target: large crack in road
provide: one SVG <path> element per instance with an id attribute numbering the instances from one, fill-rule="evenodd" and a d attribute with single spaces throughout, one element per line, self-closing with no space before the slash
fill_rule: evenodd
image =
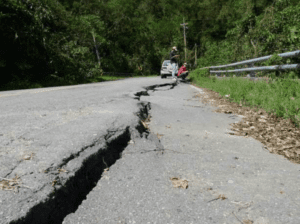
<path id="1" fill-rule="evenodd" d="M 82 148 L 79 152 L 72 154 L 68 157 L 63 159 L 63 162 L 46 170 L 47 174 L 51 176 L 53 180 L 52 184 L 53 190 L 51 194 L 46 196 L 38 203 L 29 210 L 26 215 L 16 220 L 10 221 L 9 224 L 43 224 L 62 223 L 64 219 L 68 214 L 76 212 L 81 203 L 85 200 L 87 195 L 91 192 L 103 175 L 109 168 L 113 164 L 122 157 L 122 153 L 131 141 L 135 142 L 140 138 L 145 138 L 154 142 L 156 146 L 152 151 L 160 151 L 164 150 L 157 137 L 151 133 L 145 126 L 144 121 L 149 117 L 149 113 L 151 106 L 149 102 L 138 102 L 139 111 L 135 114 L 139 118 L 137 123 L 124 127 L 114 127 L 108 130 L 106 134 L 102 136 L 90 144 Z M 134 94 L 136 99 L 139 101 L 141 96 L 149 96 L 149 91 L 153 91 L 173 89 L 178 84 L 176 83 L 170 83 L 158 85 L 153 85 L 144 87 L 145 91 L 140 91 Z M 68 166 L 72 166 L 72 163 L 81 163 L 80 167 L 73 173 L 67 173 Z M 142 154 L 148 151 L 141 151 Z"/>
<path id="2" fill-rule="evenodd" d="M 89 128 L 88 137 L 100 130 L 105 130 L 94 139 L 90 138 L 70 153 L 65 146 L 62 156 L 68 155 L 59 163 L 47 167 L 47 174 L 32 174 L 35 178 L 39 175 L 49 177 L 53 185 L 46 181 L 42 185 L 46 190 L 38 189 L 28 198 L 20 198 L 28 192 L 23 190 L 19 196 L 20 208 L 26 209 L 25 204 L 29 205 L 32 198 L 38 202 L 24 217 L 5 222 L 5 216 L 0 209 L 1 223 L 53 223 L 72 224 L 103 223 L 107 224 L 124 223 L 181 223 L 185 224 L 198 223 L 270 223 L 274 224 L 289 223 L 300 223 L 300 206 L 296 201 L 300 199 L 299 190 L 299 167 L 280 157 L 272 154 L 262 148 L 262 144 L 254 139 L 229 134 L 230 124 L 243 120 L 239 116 L 221 113 L 213 113 L 216 107 L 200 101 L 198 96 L 208 97 L 201 89 L 188 85 L 173 83 L 154 85 L 158 80 L 140 90 L 134 91 L 118 92 L 112 103 L 109 98 L 104 100 L 111 112 L 115 107 L 110 104 L 119 104 L 126 99 L 121 115 L 113 118 L 122 118 L 118 122 L 114 119 L 108 121 L 109 126 L 100 127 L 102 117 L 98 116 L 97 121 L 90 115 L 75 127 Z M 93 119 L 88 125 L 96 124 L 95 129 L 87 127 L 88 118 Z M 8 215 L 17 213 L 11 208 L 5 210 Z M 78 136 L 68 143 L 73 144 Z M 38 159 L 45 159 L 41 155 Z M 114 115 L 110 114 L 105 119 Z M 49 188 L 53 190 L 50 194 Z M 125 109 L 131 106 L 130 110 Z"/>
<path id="3" fill-rule="evenodd" d="M 122 223 L 180 223 L 184 224 L 199 223 L 242 223 L 267 224 L 300 223 L 300 212 L 297 202 L 299 198 L 299 166 L 261 149 L 261 143 L 253 139 L 246 139 L 240 136 L 233 136 L 228 133 L 229 124 L 243 119 L 235 115 L 229 114 L 212 113 L 215 107 L 203 104 L 196 95 L 205 94 L 201 89 L 179 84 L 174 91 L 169 86 L 154 88 L 154 92 L 142 93 L 139 98 L 141 103 L 147 102 L 150 118 L 141 119 L 144 127 L 149 128 L 147 137 L 140 136 L 129 143 L 123 152 L 122 159 L 118 160 L 98 182 L 96 187 L 90 192 L 75 212 L 65 217 L 63 224 L 85 223 L 103 223 L 107 224 Z"/>

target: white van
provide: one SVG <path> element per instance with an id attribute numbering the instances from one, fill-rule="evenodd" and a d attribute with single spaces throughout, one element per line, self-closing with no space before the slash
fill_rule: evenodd
<path id="1" fill-rule="evenodd" d="M 160 70 L 161 78 L 166 78 L 168 76 L 172 76 L 172 68 L 170 60 L 166 60 L 162 63 L 161 72 Z M 175 73 L 175 76 L 177 76 L 178 71 L 179 67 L 178 69 L 178 62 L 177 65 L 177 73 Z"/>

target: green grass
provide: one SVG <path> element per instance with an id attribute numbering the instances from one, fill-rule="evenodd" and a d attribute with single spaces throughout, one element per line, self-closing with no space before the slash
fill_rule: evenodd
<path id="1" fill-rule="evenodd" d="M 25 89 L 42 88 L 49 87 L 62 86 L 75 85 L 91 83 L 95 83 L 109 81 L 114 81 L 124 79 L 142 77 L 157 77 L 157 75 L 139 76 L 138 75 L 130 77 L 126 76 L 110 76 L 104 75 L 102 76 L 93 77 L 91 78 L 87 78 L 81 82 L 73 80 L 65 80 L 61 78 L 56 78 L 52 77 L 42 81 L 36 82 L 28 80 L 26 80 L 16 79 L 9 83 L 0 87 L 0 91 L 14 90 Z"/>
<path id="2" fill-rule="evenodd" d="M 260 81 L 254 82 L 247 79 L 233 77 L 228 79 L 219 79 L 214 77 L 210 77 L 208 69 L 197 69 L 192 71 L 190 75 L 192 82 L 200 87 L 206 88 L 218 93 L 223 96 L 230 94 L 230 101 L 239 103 L 240 101 L 244 102 L 252 108 L 255 106 L 265 109 L 267 112 L 276 114 L 278 117 L 289 118 L 299 127 L 300 115 L 300 85 L 299 81 L 293 81 L 290 77 L 282 79 L 271 78 L 272 82 L 268 84 L 264 81 Z M 269 73 L 268 77 L 274 77 L 274 73 Z"/>

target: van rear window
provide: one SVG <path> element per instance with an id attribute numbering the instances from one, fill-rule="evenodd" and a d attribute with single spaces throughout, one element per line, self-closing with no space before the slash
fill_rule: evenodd
<path id="1" fill-rule="evenodd" d="M 163 66 L 167 66 L 171 63 L 169 61 L 165 61 L 163 64 Z"/>

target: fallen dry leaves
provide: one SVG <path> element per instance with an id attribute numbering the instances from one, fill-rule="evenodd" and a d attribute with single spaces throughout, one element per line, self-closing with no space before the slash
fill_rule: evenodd
<path id="1" fill-rule="evenodd" d="M 275 114 L 266 112 L 264 109 L 256 107 L 251 108 L 247 106 L 247 102 L 234 103 L 229 97 L 224 97 L 211 90 L 201 87 L 205 94 L 198 93 L 195 97 L 200 99 L 203 103 L 218 107 L 220 107 L 213 112 L 231 114 L 244 115 L 243 119 L 237 123 L 231 124 L 234 135 L 239 136 L 251 137 L 259 141 L 272 153 L 282 155 L 294 163 L 300 163 L 300 130 L 295 125 L 291 119 L 285 119 L 281 117 L 277 117 Z"/>
<path id="2" fill-rule="evenodd" d="M 57 184 L 57 180 L 53 180 L 51 184 L 52 188 L 53 187 Z"/>
<path id="3" fill-rule="evenodd" d="M 180 179 L 176 177 L 172 177 L 174 178 L 170 178 L 170 179 L 172 182 L 174 188 L 180 188 L 187 189 L 188 187 L 188 181 L 186 180 Z"/>
<path id="4" fill-rule="evenodd" d="M 217 198 L 211 199 L 213 200 L 208 201 L 208 203 L 219 199 L 224 200 L 228 198 L 223 194 L 222 195 L 220 194 Z"/>
<path id="5" fill-rule="evenodd" d="M 146 119 L 141 121 L 141 122 L 146 129 L 149 129 L 149 124 L 151 120 L 151 116 L 148 116 Z"/>
<path id="6" fill-rule="evenodd" d="M 62 168 L 59 168 L 58 171 L 59 173 L 63 172 L 66 173 L 70 172 Z"/>
<path id="7" fill-rule="evenodd" d="M 31 189 L 31 188 L 25 185 L 22 185 L 22 183 L 19 176 L 16 173 L 15 178 L 11 179 L 5 178 L 0 177 L 0 189 L 2 190 L 18 192 L 18 188 L 21 187 L 23 187 Z"/>
<path id="8" fill-rule="evenodd" d="M 228 198 L 223 194 L 222 195 L 220 194 L 217 199 L 219 199 L 224 200 Z"/>
<path id="9" fill-rule="evenodd" d="M 161 137 L 165 135 L 161 134 L 158 134 L 157 132 L 157 138 L 159 139 L 163 138 Z"/>
<path id="10" fill-rule="evenodd" d="M 0 178 L 1 179 L 0 182 L 0 189 L 3 190 L 15 190 L 18 185 L 20 184 L 20 180 L 18 176 L 16 174 L 15 178 L 12 179 Z"/>

